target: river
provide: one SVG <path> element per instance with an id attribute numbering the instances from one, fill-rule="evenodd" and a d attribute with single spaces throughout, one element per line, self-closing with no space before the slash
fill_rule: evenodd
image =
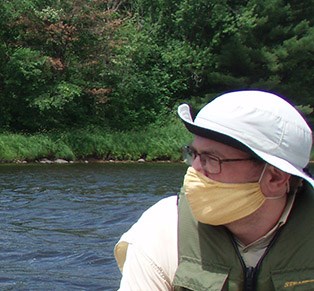
<path id="1" fill-rule="evenodd" d="M 0 290 L 117 290 L 121 276 L 113 256 L 113 248 L 120 235 L 136 221 L 144 210 L 162 198 L 176 193 L 180 188 L 186 168 L 184 164 L 160 163 L 106 163 L 104 164 L 86 164 L 46 165 L 38 164 L 0 165 L 1 180 L 0 233 Z"/>
<path id="2" fill-rule="evenodd" d="M 120 236 L 139 218 L 143 211 L 162 198 L 176 194 L 180 188 L 186 168 L 185 164 L 161 163 L 106 163 L 104 164 L 88 164 L 44 165 L 40 164 L 0 165 L 1 182 L 0 227 L 0 290 L 117 290 L 121 276 L 113 256 L 113 248 Z"/>

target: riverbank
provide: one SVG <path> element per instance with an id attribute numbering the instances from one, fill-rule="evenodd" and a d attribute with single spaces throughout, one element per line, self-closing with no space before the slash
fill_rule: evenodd
<path id="1" fill-rule="evenodd" d="M 31 135 L 27 134 L 5 133 L 0 134 L 0 163 L 31 163 L 54 164 L 77 163 L 131 162 L 150 162 L 154 161 L 169 162 L 177 162 L 182 160 L 181 151 L 183 145 L 188 144 L 192 139 L 192 135 L 187 131 L 182 123 L 177 120 L 174 120 L 165 125 L 150 125 L 145 130 L 122 132 L 112 132 L 98 128 L 92 128 L 72 130 L 67 132 L 55 132 L 39 133 Z M 311 161 L 314 161 L 314 152 L 311 153 Z"/>
<path id="2" fill-rule="evenodd" d="M 114 163 L 123 163 L 127 164 L 134 163 L 179 163 L 184 162 L 181 160 L 160 160 L 148 161 L 144 159 L 132 160 L 117 160 L 109 159 L 111 160 L 96 159 L 92 158 L 80 160 L 74 160 L 76 161 L 70 160 L 60 159 L 60 158 L 53 160 L 45 158 L 42 159 L 33 161 L 20 160 L 16 160 L 7 162 L 2 162 L 2 164 L 14 164 L 12 163 L 19 164 L 86 164 L 93 163 L 97 164 Z"/>
<path id="3" fill-rule="evenodd" d="M 184 126 L 181 122 L 175 120 L 165 125 L 150 125 L 145 129 L 137 131 L 119 132 L 112 132 L 97 128 L 78 129 L 65 132 L 54 132 L 40 133 L 31 135 L 27 134 L 5 133 L 0 134 L 0 163 L 27 163 L 31 162 L 46 163 L 100 162 L 129 161 L 143 162 L 146 161 L 181 161 L 181 150 L 182 146 L 190 142 L 193 137 L 186 130 Z"/>

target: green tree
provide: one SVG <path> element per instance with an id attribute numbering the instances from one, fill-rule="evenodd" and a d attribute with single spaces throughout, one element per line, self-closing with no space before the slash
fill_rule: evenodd
<path id="1" fill-rule="evenodd" d="M 34 131 L 58 128 L 83 127 L 89 125 L 107 125 L 121 130 L 137 128 L 167 118 L 175 104 L 184 99 L 199 105 L 220 93 L 241 88 L 271 90 L 288 97 L 304 108 L 312 108 L 314 103 L 311 93 L 313 89 L 313 43 L 314 37 L 312 0 L 298 1 L 269 0 L 265 1 L 249 0 L 209 0 L 159 0 L 155 1 L 141 0 L 84 1 L 21 0 L 0 2 L 0 100 L 3 105 L 0 110 L 0 124 L 4 129 Z"/>
<path id="2" fill-rule="evenodd" d="M 190 96 L 198 96 L 207 98 L 220 92 L 243 88 L 254 88 L 274 91 L 290 98 L 299 104 L 313 104 L 314 100 L 310 97 L 313 87 L 311 80 L 313 73 L 313 6 L 311 1 L 287 1 L 277 0 L 259 1 L 255 0 L 247 1 L 195 1 L 191 0 L 177 1 L 166 1 L 160 0 L 152 4 L 144 0 L 137 0 L 135 10 L 138 23 L 145 23 L 138 31 L 142 35 L 146 33 L 158 44 L 164 76 L 175 76 L 167 85 L 170 98 L 174 102 L 181 97 L 186 99 Z M 174 89 L 174 83 L 181 84 Z M 145 57 L 140 63 L 145 63 Z"/>
<path id="3" fill-rule="evenodd" d="M 0 97 L 6 105 L 2 126 L 17 130 L 35 131 L 45 129 L 79 126 L 95 122 L 100 123 L 104 117 L 96 114 L 101 111 L 107 99 L 107 95 L 111 91 L 109 74 L 111 49 L 114 44 L 112 35 L 122 22 L 118 17 L 116 10 L 120 3 L 119 1 L 95 1 L 91 2 L 78 0 L 74 1 L 28 1 L 14 0 L 9 2 L 4 0 L 0 5 L 0 11 L 4 11 L 4 19 L 0 24 L 2 29 L 1 39 L 2 57 L 1 80 L 2 88 Z"/>

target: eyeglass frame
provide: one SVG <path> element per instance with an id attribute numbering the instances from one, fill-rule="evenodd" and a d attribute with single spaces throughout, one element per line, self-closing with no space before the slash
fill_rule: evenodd
<path id="1" fill-rule="evenodd" d="M 185 162 L 189 165 L 192 165 L 192 162 L 197 158 L 195 157 L 199 156 L 202 167 L 210 174 L 220 174 L 221 172 L 221 164 L 229 162 L 248 161 L 253 160 L 258 161 L 257 157 L 251 156 L 247 158 L 240 158 L 226 159 L 222 159 L 215 155 L 206 152 L 200 153 L 199 153 L 191 146 L 187 145 L 183 147 L 183 158 Z M 216 171 L 208 170 L 206 166 L 207 160 L 205 159 L 208 159 L 217 162 L 218 167 L 218 171 Z M 186 159 L 189 158 L 189 161 Z M 204 155 L 206 156 L 204 159 Z"/>

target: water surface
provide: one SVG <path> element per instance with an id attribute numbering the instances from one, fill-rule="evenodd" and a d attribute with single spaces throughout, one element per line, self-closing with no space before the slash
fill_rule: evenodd
<path id="1" fill-rule="evenodd" d="M 114 164 L 108 164 L 24 165 L 0 165 L 1 184 L 0 225 L 0 290 L 117 290 L 121 276 L 113 257 L 113 247 L 121 235 L 125 231 L 139 218 L 143 211 L 162 198 L 175 194 L 179 191 L 186 169 L 186 165 L 165 163 L 161 164 L 152 163 Z"/>
<path id="2" fill-rule="evenodd" d="M 0 290 L 118 290 L 120 274 L 113 257 L 113 248 L 120 235 L 136 221 L 144 210 L 162 198 L 176 193 L 180 188 L 186 168 L 184 164 L 150 164 L 146 163 L 138 164 L 106 164 L 31 165 L 0 165 L 1 182 L 0 227 Z"/>

